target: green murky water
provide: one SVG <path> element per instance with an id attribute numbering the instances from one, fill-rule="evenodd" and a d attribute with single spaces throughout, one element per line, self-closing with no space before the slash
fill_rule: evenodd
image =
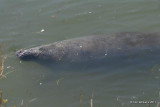
<path id="1" fill-rule="evenodd" d="M 160 27 L 160 0 L 83 0 L 0 0 L 0 43 L 5 43 L 4 52 L 7 56 L 4 73 L 12 70 L 6 67 L 11 66 L 15 68 L 15 72 L 7 75 L 7 79 L 0 80 L 0 88 L 3 92 L 3 98 L 8 99 L 7 106 L 26 107 L 91 107 L 91 98 L 93 101 L 93 107 L 155 107 L 158 103 L 149 105 L 143 104 L 132 104 L 131 101 L 157 101 L 159 97 L 160 85 L 160 76 L 159 72 L 160 65 L 160 61 L 158 61 L 158 56 L 152 56 L 146 60 L 145 57 L 138 61 L 130 63 L 122 63 L 107 65 L 110 67 L 102 66 L 100 67 L 96 66 L 88 68 L 88 67 L 64 69 L 61 67 L 56 67 L 55 70 L 31 61 L 27 62 L 23 61 L 21 62 L 15 55 L 16 49 L 28 48 L 61 40 L 77 37 L 95 34 L 102 34 L 110 32 L 149 32 L 159 31 Z M 44 32 L 40 31 L 44 28 Z"/>

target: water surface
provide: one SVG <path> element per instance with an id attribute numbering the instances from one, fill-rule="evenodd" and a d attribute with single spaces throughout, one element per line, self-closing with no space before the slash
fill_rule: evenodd
<path id="1" fill-rule="evenodd" d="M 5 64 L 5 72 L 11 71 L 6 67 L 11 66 L 15 68 L 15 72 L 7 75 L 7 79 L 0 80 L 0 88 L 3 92 L 4 98 L 8 99 L 7 106 L 11 106 L 15 105 L 18 107 L 22 104 L 22 107 L 91 107 L 90 103 L 93 98 L 93 107 L 147 107 L 147 104 L 131 104 L 130 101 L 157 101 L 159 97 L 160 85 L 160 75 L 159 71 L 160 65 L 159 56 L 152 55 L 146 59 L 146 57 L 139 58 L 134 61 L 129 61 L 127 62 L 120 60 L 109 65 L 99 67 L 95 65 L 91 67 L 84 66 L 79 68 L 72 68 L 55 67 L 55 69 L 51 69 L 35 62 L 29 61 L 27 62 L 19 60 L 15 55 L 16 49 L 27 48 L 42 45 L 65 39 L 98 34 L 98 35 L 113 32 L 150 32 L 159 31 L 160 25 L 160 0 L 79 0 L 0 0 L 0 43 L 5 43 L 4 52 L 7 57 Z M 150 107 L 154 107 L 158 104 L 150 104 Z M 44 32 L 40 31 L 44 28 Z"/>

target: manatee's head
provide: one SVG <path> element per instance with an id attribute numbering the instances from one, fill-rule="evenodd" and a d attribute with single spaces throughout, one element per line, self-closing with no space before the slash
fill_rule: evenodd
<path id="1" fill-rule="evenodd" d="M 39 54 L 39 49 L 37 48 L 33 48 L 29 49 L 25 49 L 27 50 L 23 49 L 19 50 L 16 52 L 17 57 L 21 59 L 22 60 L 30 60 L 37 59 Z"/>

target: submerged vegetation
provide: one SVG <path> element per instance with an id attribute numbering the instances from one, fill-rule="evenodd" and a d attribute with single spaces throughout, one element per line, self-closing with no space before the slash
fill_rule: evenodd
<path id="1" fill-rule="evenodd" d="M 7 58 L 6 54 L 5 56 L 3 52 L 4 44 L 5 43 L 1 43 L 0 46 L 0 80 L 3 78 L 8 78 L 6 76 L 11 73 L 15 71 L 14 68 L 15 67 L 7 66 L 7 68 L 11 68 L 12 70 L 5 73 L 4 74 L 4 69 L 5 65 L 4 67 L 5 61 Z"/>
<path id="2" fill-rule="evenodd" d="M 2 44 L 4 43 L 0 44 L 0 80 L 3 78 L 8 78 L 6 77 L 9 73 L 14 72 L 14 70 L 4 73 L 4 64 L 7 57 L 7 56 L 4 55 L 2 49 L 3 51 L 4 44 Z M 6 103 L 8 102 L 8 99 L 4 99 L 2 95 L 2 91 L 0 88 L 0 107 L 6 107 Z M 11 66 L 7 67 L 10 68 L 10 67 Z M 12 69 L 14 68 L 12 67 L 11 67 Z"/>
<path id="3" fill-rule="evenodd" d="M 6 77 L 9 73 L 14 72 L 14 70 L 4 73 L 4 64 L 7 57 L 7 55 L 6 57 L 3 53 L 3 49 L 4 45 L 3 43 L 1 44 L 0 45 L 0 79 L 4 78 L 8 78 Z M 9 66 L 6 68 L 10 68 L 14 69 L 15 68 Z"/>
<path id="4" fill-rule="evenodd" d="M 0 107 L 6 107 L 6 103 L 8 102 L 8 99 L 3 99 L 2 95 L 2 91 L 0 89 Z"/>
<path id="5" fill-rule="evenodd" d="M 7 74 L 3 75 L 4 71 L 4 63 L 6 58 L 5 54 L 4 56 L 2 50 L 4 45 L 2 43 L 0 46 L 0 78 L 1 80 L 4 76 L 6 79 L 6 75 Z M 8 100 L 7 99 L 3 99 L 2 95 L 2 91 L 0 89 L 0 107 L 3 107 L 2 103 L 3 105 L 4 103 L 4 107 L 5 107 Z"/>
<path id="6" fill-rule="evenodd" d="M 3 44 L 1 44 L 0 47 L 0 80 L 2 77 L 6 77 L 3 75 L 4 69 L 4 64 L 6 57 L 7 56 L 4 56 L 2 51 L 3 47 Z"/>

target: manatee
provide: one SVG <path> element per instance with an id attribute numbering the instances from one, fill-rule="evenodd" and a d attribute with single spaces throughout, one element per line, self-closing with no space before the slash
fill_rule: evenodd
<path id="1" fill-rule="evenodd" d="M 17 56 L 22 60 L 33 60 L 37 59 L 43 61 L 65 62 L 81 62 L 90 61 L 103 60 L 108 58 L 111 57 L 123 56 L 128 55 L 142 54 L 149 53 L 149 54 L 155 51 L 159 51 L 160 45 L 160 33 L 142 33 L 128 32 L 124 32 L 122 33 L 114 33 L 99 35 L 85 36 L 77 38 L 69 39 L 56 42 L 47 45 L 43 45 L 41 46 L 28 49 L 21 49 L 17 52 Z"/>

